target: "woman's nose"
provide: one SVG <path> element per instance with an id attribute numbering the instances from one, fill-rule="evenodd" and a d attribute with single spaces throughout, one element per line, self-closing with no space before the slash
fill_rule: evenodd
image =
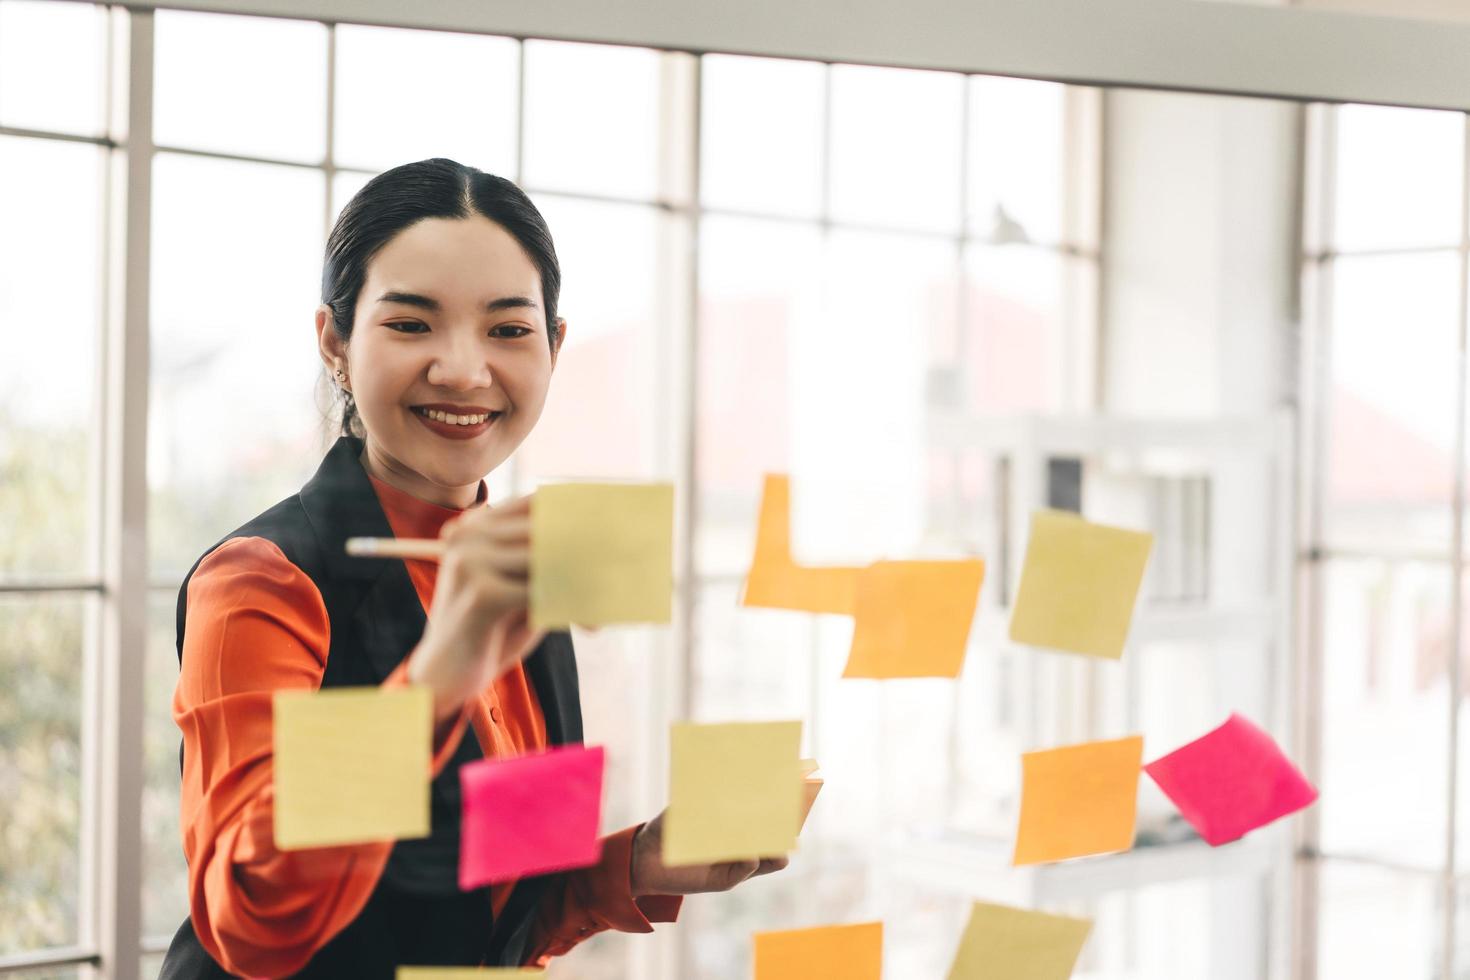
<path id="1" fill-rule="evenodd" d="M 486 357 L 486 352 L 472 342 L 457 341 L 449 344 L 435 356 L 429 367 L 427 382 L 437 386 L 459 389 L 485 388 L 493 384 L 493 373 Z"/>

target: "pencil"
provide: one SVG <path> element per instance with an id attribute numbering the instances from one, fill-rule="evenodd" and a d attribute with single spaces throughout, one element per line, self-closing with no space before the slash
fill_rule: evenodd
<path id="1" fill-rule="evenodd" d="M 346 551 L 349 556 L 379 558 L 398 558 L 437 561 L 441 559 L 444 551 L 444 543 L 441 539 L 355 537 L 345 540 Z"/>

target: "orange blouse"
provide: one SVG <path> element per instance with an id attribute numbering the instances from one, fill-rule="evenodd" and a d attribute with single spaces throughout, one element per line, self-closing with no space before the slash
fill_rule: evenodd
<path id="1" fill-rule="evenodd" d="M 378 883 L 392 847 L 391 841 L 281 852 L 273 843 L 272 694 L 282 688 L 319 689 L 330 647 L 330 624 L 325 604 L 314 582 L 266 538 L 242 537 L 227 541 L 202 560 L 189 581 L 183 656 L 172 708 L 185 745 L 180 810 L 193 926 L 203 947 L 230 973 L 279 978 L 303 968 L 313 954 L 357 916 Z M 599 931 L 652 932 L 652 922 L 674 922 L 682 899 L 669 896 L 632 897 L 629 877 L 634 826 L 604 839 L 600 864 L 565 874 L 546 894 L 533 929 L 526 963 L 539 966 Z M 503 758 L 546 748 L 546 725 L 533 687 L 519 664 L 466 704 L 460 716 L 435 731 L 433 775 L 441 773 L 469 726 L 487 758 Z M 437 538 L 444 523 L 462 511 L 433 504 L 369 477 L 395 536 Z M 431 607 L 438 563 L 408 560 L 407 571 L 426 613 Z M 509 898 L 513 882 L 491 886 L 492 909 L 498 915 Z M 407 659 L 383 683 L 384 688 L 407 685 Z M 484 503 L 487 489 L 481 480 L 476 505 Z"/>

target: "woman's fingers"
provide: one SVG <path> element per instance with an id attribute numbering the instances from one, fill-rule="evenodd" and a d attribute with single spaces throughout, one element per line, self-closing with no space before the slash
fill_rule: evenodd
<path id="1" fill-rule="evenodd" d="M 499 668 L 501 672 L 519 663 L 536 650 L 545 635 L 545 631 L 531 630 L 528 610 L 523 606 L 505 614 L 496 624 L 495 629 L 499 645 L 505 653 Z"/>
<path id="2" fill-rule="evenodd" d="M 459 539 L 483 539 L 499 542 L 530 542 L 531 521 L 528 515 L 504 515 L 494 512 L 486 512 L 482 514 L 472 514 L 451 519 L 441 527 L 441 537 L 451 541 Z"/>
<path id="3" fill-rule="evenodd" d="M 757 869 L 753 872 L 752 877 L 767 874 L 785 869 L 789 864 L 789 858 L 784 856 L 772 858 L 762 858 L 759 862 Z"/>
<path id="4" fill-rule="evenodd" d="M 518 514 L 529 514 L 533 495 L 528 493 L 510 499 L 493 508 L 486 508 L 494 512 Z"/>
<path id="5" fill-rule="evenodd" d="M 529 572 L 531 549 L 524 545 L 500 545 L 492 547 L 477 544 L 465 547 L 469 564 L 476 568 L 485 569 L 523 579 Z"/>

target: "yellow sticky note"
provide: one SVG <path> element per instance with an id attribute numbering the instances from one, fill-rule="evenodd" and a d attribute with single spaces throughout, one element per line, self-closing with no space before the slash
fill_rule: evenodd
<path id="1" fill-rule="evenodd" d="M 1025 865 L 1130 849 L 1134 838 L 1137 792 L 1142 756 L 1142 736 L 1132 736 L 1121 739 L 1091 742 L 1022 754 L 1022 797 L 1013 864 Z"/>
<path id="2" fill-rule="evenodd" d="M 281 850 L 428 836 L 430 829 L 430 787 L 432 724 L 432 700 L 428 688 L 416 686 L 392 689 L 372 687 L 277 692 L 273 697 L 274 787 L 274 840 Z"/>
<path id="3" fill-rule="evenodd" d="M 1033 514 L 1029 541 L 1010 625 L 1010 638 L 1015 642 L 1114 659 L 1121 658 L 1153 539 L 1152 534 L 1094 524 L 1069 513 L 1043 510 Z"/>
<path id="4" fill-rule="evenodd" d="M 396 969 L 395 980 L 495 980 L 501 978 L 527 978 L 547 976 L 547 971 L 541 968 L 519 967 L 444 967 L 422 966 L 401 966 Z"/>
<path id="5" fill-rule="evenodd" d="M 799 764 L 801 721 L 711 724 L 675 723 L 671 728 L 670 791 L 663 838 L 663 861 L 669 865 L 685 865 L 781 856 L 793 849 L 801 821 L 802 782 Z"/>
<path id="6" fill-rule="evenodd" d="M 531 502 L 531 620 L 535 629 L 561 629 L 573 624 L 595 626 L 622 623 L 668 623 L 672 615 L 673 486 L 669 483 L 568 483 L 543 486 L 536 491 Z"/>
<path id="7" fill-rule="evenodd" d="M 853 678 L 957 677 L 961 669 L 985 567 L 981 560 L 947 561 L 879 561 L 863 570 L 858 578 L 853 639 L 843 677 Z"/>
<path id="8" fill-rule="evenodd" d="M 790 493 L 789 478 L 783 475 L 767 475 L 764 479 L 761 507 L 758 520 L 755 551 L 740 602 L 742 606 L 785 609 L 820 613 L 851 614 L 859 568 L 840 566 L 800 566 L 793 560 L 790 544 Z"/>
<path id="9" fill-rule="evenodd" d="M 837 980 L 880 980 L 882 973 L 882 922 L 755 933 L 754 938 L 755 980 L 815 980 L 822 977 Z"/>
<path id="10" fill-rule="evenodd" d="M 948 980 L 1068 980 L 1092 926 L 1091 920 L 1053 915 L 982 902 L 975 902 L 955 959 L 948 975 Z"/>

